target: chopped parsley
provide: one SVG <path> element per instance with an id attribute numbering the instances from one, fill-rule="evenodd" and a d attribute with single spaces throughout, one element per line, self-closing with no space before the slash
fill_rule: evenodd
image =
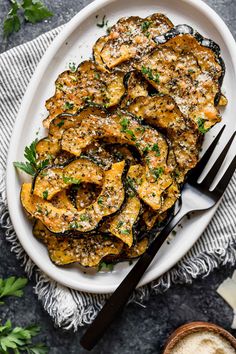
<path id="1" fill-rule="evenodd" d="M 156 83 L 160 83 L 159 77 L 160 77 L 159 73 L 158 73 L 154 75 L 152 69 L 144 66 L 142 66 L 141 70 L 142 74 L 143 74 L 147 76 L 149 80 L 155 81 Z"/>
<path id="2" fill-rule="evenodd" d="M 65 120 L 61 120 L 57 125 L 59 128 L 63 126 L 65 122 Z"/>
<path id="3" fill-rule="evenodd" d="M 84 214 L 83 213 L 80 217 L 80 220 L 83 221 L 89 221 L 90 219 L 88 215 Z"/>
<path id="4" fill-rule="evenodd" d="M 131 135 L 131 140 L 135 141 L 136 139 L 136 137 L 134 133 L 131 129 L 128 129 L 130 123 L 128 119 L 125 116 L 120 122 L 121 128 L 122 126 L 121 132 L 123 132 L 129 135 L 130 137 Z"/>
<path id="5" fill-rule="evenodd" d="M 151 21 L 144 21 L 141 26 L 142 31 L 145 32 L 147 31 L 152 23 Z"/>
<path id="6" fill-rule="evenodd" d="M 45 199 L 46 200 L 48 196 L 48 190 L 44 190 L 46 191 L 43 191 L 42 195 L 43 193 L 43 199 Z"/>
<path id="7" fill-rule="evenodd" d="M 66 183 L 71 184 L 75 184 L 79 185 L 81 182 L 81 180 L 76 178 L 64 176 L 63 174 L 63 182 Z"/>
<path id="8" fill-rule="evenodd" d="M 126 129 L 125 133 L 131 136 L 131 140 L 135 141 L 136 139 L 136 137 L 133 131 L 129 129 Z"/>
<path id="9" fill-rule="evenodd" d="M 66 102 L 64 106 L 65 109 L 68 110 L 72 109 L 74 107 L 74 103 L 72 102 Z"/>
<path id="10" fill-rule="evenodd" d="M 58 90 L 62 90 L 64 86 L 63 85 L 62 83 L 56 83 L 56 87 Z"/>
<path id="11" fill-rule="evenodd" d="M 205 119 L 204 119 L 200 117 L 199 117 L 197 122 L 198 126 L 198 130 L 203 134 L 207 133 L 209 130 L 209 128 L 207 129 L 204 128 Z"/>
<path id="12" fill-rule="evenodd" d="M 158 167 L 160 168 L 153 168 L 151 171 L 151 172 L 155 178 L 155 181 L 157 181 L 159 177 L 163 174 L 164 171 L 162 167 Z"/>
<path id="13" fill-rule="evenodd" d="M 77 221 L 73 221 L 75 222 L 71 222 L 69 225 L 69 228 L 72 229 L 78 229 L 80 226 Z"/>
<path id="14" fill-rule="evenodd" d="M 100 205 L 104 204 L 103 203 L 103 198 L 101 197 L 99 197 L 97 203 Z"/>
<path id="15" fill-rule="evenodd" d="M 119 221 L 116 228 L 118 229 L 122 228 L 120 227 L 125 223 L 123 221 Z"/>
<path id="16" fill-rule="evenodd" d="M 76 72 L 77 68 L 75 63 L 74 62 L 70 62 L 69 64 L 69 68 L 71 72 Z"/>
<path id="17" fill-rule="evenodd" d="M 134 179 L 128 176 L 127 175 L 126 181 L 127 187 L 129 187 L 134 190 L 135 190 L 135 188 Z"/>
<path id="18" fill-rule="evenodd" d="M 160 151 L 159 147 L 157 143 L 154 143 L 152 147 L 152 151 L 155 151 L 156 152 L 156 156 L 160 156 Z"/>
<path id="19" fill-rule="evenodd" d="M 127 130 L 130 123 L 128 119 L 127 118 L 123 118 L 120 122 L 120 124 L 122 128 L 122 130 L 120 131 L 125 132 Z"/>
<path id="20" fill-rule="evenodd" d="M 100 74 L 97 72 L 96 71 L 94 75 L 95 79 L 100 79 Z"/>
<path id="21" fill-rule="evenodd" d="M 130 231 L 129 229 L 124 229 L 120 230 L 120 233 L 126 235 L 127 235 L 131 232 Z"/>
<path id="22" fill-rule="evenodd" d="M 149 144 L 144 147 L 143 150 L 144 153 L 151 151 L 155 151 L 156 152 L 156 156 L 160 156 L 160 151 L 159 147 L 157 143 L 154 143 L 152 146 Z"/>
<path id="23" fill-rule="evenodd" d="M 42 207 L 39 205 L 37 205 L 37 207 L 36 211 L 41 214 L 42 214 L 43 210 L 42 212 Z"/>

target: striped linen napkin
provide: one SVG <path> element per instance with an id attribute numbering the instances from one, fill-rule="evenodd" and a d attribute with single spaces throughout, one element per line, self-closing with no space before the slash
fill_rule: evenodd
<path id="1" fill-rule="evenodd" d="M 34 275 L 36 283 L 35 292 L 45 308 L 57 325 L 68 329 L 72 328 L 76 330 L 79 326 L 92 322 L 108 295 L 95 295 L 72 290 L 64 287 L 50 279 L 37 268 L 28 257 L 20 245 L 11 223 L 8 212 L 5 189 L 5 169 L 9 144 L 14 123 L 26 88 L 35 69 L 42 56 L 50 44 L 62 29 L 61 27 L 40 36 L 32 41 L 12 49 L 0 55 L 0 151 L 0 224 L 5 231 L 5 236 L 12 246 L 12 250 L 18 258 L 23 260 L 25 270 L 29 277 Z M 148 297 L 151 291 L 159 292 L 167 289 L 174 283 L 189 283 L 198 276 L 204 276 L 220 265 L 234 264 L 236 259 L 236 176 L 235 174 L 226 192 L 219 208 L 209 226 L 196 244 L 182 260 L 172 269 L 158 280 L 137 290 L 131 301 L 141 302 Z"/>

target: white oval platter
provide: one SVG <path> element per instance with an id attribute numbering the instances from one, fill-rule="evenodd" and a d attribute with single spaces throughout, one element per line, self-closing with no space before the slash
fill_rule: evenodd
<path id="1" fill-rule="evenodd" d="M 228 28 L 219 16 L 201 0 L 96 0 L 81 11 L 67 24 L 48 49 L 37 68 L 33 76 L 23 100 L 15 125 L 10 144 L 7 167 L 7 196 L 11 219 L 20 242 L 29 256 L 38 267 L 51 278 L 64 285 L 74 289 L 95 293 L 106 293 L 113 292 L 131 268 L 127 263 L 119 263 L 112 272 L 90 272 L 84 273 L 79 266 L 75 265 L 64 267 L 57 267 L 50 261 L 45 246 L 32 236 L 32 225 L 27 218 L 20 204 L 19 196 L 21 184 L 27 178 L 22 174 L 17 173 L 13 166 L 13 161 L 24 161 L 23 155 L 24 147 L 35 139 L 37 130 L 41 127 L 38 137 L 44 136 L 46 132 L 42 129 L 42 119 L 48 115 L 43 103 L 54 93 L 54 82 L 58 75 L 68 67 L 69 62 L 74 62 L 78 64 L 83 60 L 92 56 L 92 46 L 96 39 L 105 33 L 105 29 L 101 29 L 95 25 L 105 14 L 111 26 L 121 17 L 135 15 L 143 17 L 156 12 L 161 12 L 167 15 L 175 25 L 187 23 L 197 30 L 204 36 L 212 39 L 220 45 L 222 53 L 226 66 L 226 75 L 223 87 L 230 102 L 223 113 L 223 123 L 228 126 L 215 154 L 215 158 L 234 129 L 236 124 L 235 116 L 236 112 L 235 96 L 236 88 L 236 44 Z M 215 208 L 205 213 L 194 215 L 191 219 L 182 222 L 183 228 L 179 228 L 176 235 L 169 244 L 164 244 L 159 253 L 143 277 L 139 285 L 143 285 L 155 279 L 166 272 L 178 262 L 196 242 L 210 221 L 216 209 Z M 221 123 L 207 134 L 204 145 L 207 146 L 221 126 Z"/>

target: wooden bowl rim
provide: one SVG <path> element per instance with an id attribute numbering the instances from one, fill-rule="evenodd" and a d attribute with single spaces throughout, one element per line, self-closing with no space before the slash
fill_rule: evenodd
<path id="1" fill-rule="evenodd" d="M 170 354 L 170 352 L 177 343 L 189 334 L 194 333 L 201 331 L 207 331 L 214 332 L 220 335 L 230 343 L 235 350 L 236 350 L 236 338 L 226 330 L 223 328 L 219 326 L 212 323 L 204 322 L 191 322 L 181 326 L 174 331 L 168 339 L 166 344 L 164 348 L 163 354 Z"/>

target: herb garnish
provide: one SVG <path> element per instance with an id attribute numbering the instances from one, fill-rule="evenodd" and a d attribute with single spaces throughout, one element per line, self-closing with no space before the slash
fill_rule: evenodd
<path id="1" fill-rule="evenodd" d="M 134 133 L 131 129 L 128 129 L 130 123 L 128 119 L 126 117 L 124 118 L 120 121 L 121 128 L 122 126 L 121 132 L 123 132 L 131 136 L 131 138 L 134 142 L 136 139 L 136 137 Z"/>
<path id="2" fill-rule="evenodd" d="M 48 196 L 48 191 L 46 190 L 44 191 L 43 191 L 42 195 L 43 193 L 43 199 L 45 199 L 46 200 Z"/>
<path id="3" fill-rule="evenodd" d="M 69 110 L 73 108 L 74 107 L 74 103 L 72 102 L 65 102 L 64 108 L 67 110 Z"/>
<path id="4" fill-rule="evenodd" d="M 63 174 L 63 182 L 66 183 L 71 184 L 75 184 L 79 185 L 81 183 L 81 179 L 74 178 L 69 176 L 64 176 Z"/>
<path id="5" fill-rule="evenodd" d="M 125 132 L 128 127 L 130 123 L 128 119 L 127 118 L 123 118 L 120 122 L 121 127 L 122 125 L 122 130 L 120 131 Z"/>
<path id="6" fill-rule="evenodd" d="M 74 73 L 75 71 L 76 73 L 77 68 L 75 63 L 74 62 L 70 62 L 69 65 L 69 67 L 70 71 Z"/>
<path id="7" fill-rule="evenodd" d="M 22 170 L 26 173 L 34 177 L 36 173 L 37 173 L 42 169 L 48 166 L 51 160 L 47 159 L 42 161 L 37 161 L 37 157 L 36 146 L 38 142 L 38 139 L 36 139 L 29 145 L 31 146 L 26 146 L 24 152 L 24 156 L 27 161 L 25 162 L 15 162 L 13 163 L 15 167 Z"/>
<path id="8" fill-rule="evenodd" d="M 45 345 L 41 343 L 35 344 L 32 343 L 32 338 L 38 334 L 41 329 L 37 326 L 29 326 L 24 328 L 18 327 L 12 328 L 11 320 L 7 320 L 5 324 L 0 323 L 0 353 L 6 354 L 9 353 L 13 353 L 18 354 L 22 352 L 30 354 L 45 354 L 49 352 Z M 21 297 L 23 294 L 23 289 L 28 281 L 26 278 L 17 278 L 14 276 L 4 279 L 0 278 L 0 299 L 8 296 L 12 296 Z M 3 302 L 0 303 L 3 304 Z"/>
<path id="9" fill-rule="evenodd" d="M 26 278 L 17 278 L 13 276 L 3 280 L 5 279 L 0 278 L 0 299 L 1 299 L 7 296 L 13 296 L 20 297 L 23 295 L 23 291 L 22 289 L 24 288 L 28 281 Z M 2 300 L 0 303 L 1 304 L 3 304 Z"/>
<path id="10" fill-rule="evenodd" d="M 99 197 L 97 203 L 100 205 L 104 204 L 103 203 L 103 198 L 101 197 Z"/>
<path id="11" fill-rule="evenodd" d="M 98 270 L 98 271 L 105 270 L 112 271 L 114 267 L 115 266 L 111 263 L 107 263 L 103 261 L 104 262 L 99 263 Z"/>
<path id="12" fill-rule="evenodd" d="M 151 172 L 155 178 L 155 181 L 157 181 L 159 177 L 163 174 L 164 171 L 162 167 L 158 167 L 160 168 L 153 168 L 151 171 Z"/>
<path id="13" fill-rule="evenodd" d="M 101 23 L 97 23 L 97 26 L 101 28 L 103 28 L 103 27 L 108 25 L 108 20 L 106 20 L 106 15 L 104 15 Z"/>
<path id="14" fill-rule="evenodd" d="M 96 71 L 94 75 L 95 79 L 100 79 L 100 74 L 97 72 Z"/>
<path id="15" fill-rule="evenodd" d="M 41 343 L 35 344 L 32 343 L 32 338 L 38 335 L 41 327 L 35 326 L 29 326 L 24 328 L 18 327 L 12 328 L 12 324 L 10 320 L 6 320 L 8 321 L 3 325 L 0 324 L 0 353 L 9 353 L 13 352 L 17 354 L 18 353 L 22 352 L 30 354 L 44 354 L 48 353 L 48 349 L 45 345 Z"/>
<path id="16" fill-rule="evenodd" d="M 156 156 L 160 156 L 160 151 L 159 147 L 157 143 L 154 143 L 152 146 L 149 144 L 144 147 L 143 150 L 144 153 L 151 151 L 155 151 L 156 152 Z"/>
<path id="17" fill-rule="evenodd" d="M 207 129 L 204 128 L 205 119 L 204 119 L 200 117 L 199 117 L 197 122 L 198 126 L 198 130 L 203 134 L 207 133 L 209 130 L 209 128 Z"/>
<path id="18" fill-rule="evenodd" d="M 65 122 L 65 120 L 61 120 L 57 125 L 59 128 L 63 126 Z"/>
<path id="19" fill-rule="evenodd" d="M 83 221 L 89 221 L 89 219 L 90 219 L 88 215 L 84 214 L 83 213 L 80 217 L 80 220 Z"/>
<path id="20" fill-rule="evenodd" d="M 21 3 L 16 0 L 11 0 L 11 7 L 4 21 L 3 27 L 4 33 L 4 37 L 8 37 L 14 32 L 18 32 L 21 27 L 21 18 L 19 15 L 19 11 L 21 11 L 26 22 L 29 22 L 34 24 L 43 20 L 49 17 L 53 16 L 53 14 L 41 1 L 37 0 L 25 0 Z"/>
<path id="21" fill-rule="evenodd" d="M 69 228 L 72 229 L 78 229 L 80 226 L 77 221 L 73 221 L 75 222 L 71 222 L 69 225 Z"/>
<path id="22" fill-rule="evenodd" d="M 127 229 L 123 229 L 119 231 L 121 232 L 119 233 L 126 235 L 127 235 L 131 232 Z"/>
<path id="23" fill-rule="evenodd" d="M 123 221 L 119 221 L 116 228 L 118 229 L 125 223 Z"/>
<path id="24" fill-rule="evenodd" d="M 152 23 L 151 21 L 144 21 L 141 26 L 142 31 L 145 32 L 147 31 Z"/>
<path id="25" fill-rule="evenodd" d="M 159 77 L 160 77 L 159 73 L 158 73 L 154 75 L 152 69 L 144 66 L 142 66 L 141 70 L 142 74 L 146 75 L 148 78 L 149 79 L 156 82 L 156 83 L 160 83 Z"/>

